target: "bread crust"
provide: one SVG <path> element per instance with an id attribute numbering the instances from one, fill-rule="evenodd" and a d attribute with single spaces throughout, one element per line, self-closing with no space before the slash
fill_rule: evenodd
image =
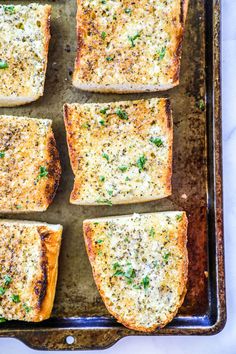
<path id="1" fill-rule="evenodd" d="M 51 225 L 40 222 L 9 220 L 2 219 L 0 222 L 0 242 L 3 252 L 0 251 L 1 269 L 1 274 L 0 279 L 1 285 L 5 290 L 1 297 L 0 310 L 0 316 L 8 320 L 20 320 L 34 322 L 39 322 L 49 318 L 52 310 L 55 294 L 58 270 L 58 260 L 61 242 L 62 230 L 62 225 Z M 6 284 L 6 276 L 10 280 Z M 14 296 L 15 300 L 11 301 Z"/>
<path id="2" fill-rule="evenodd" d="M 150 4 L 148 0 L 136 1 L 129 1 L 122 5 L 118 1 L 115 16 L 111 10 L 104 12 L 104 6 L 100 2 L 87 5 L 84 0 L 77 0 L 78 7 L 77 14 L 77 53 L 73 78 L 73 85 L 82 90 L 97 92 L 116 92 L 121 93 L 161 91 L 169 89 L 179 84 L 179 75 L 182 43 L 184 28 L 188 5 L 188 1 L 182 0 L 174 0 L 168 9 L 160 10 L 159 0 Z M 129 47 L 126 38 L 131 38 L 135 28 L 139 28 L 140 34 L 137 41 Z M 165 41 L 157 36 L 160 32 L 168 35 Z M 165 49 L 160 60 L 157 54 Z M 129 16 L 124 14 L 127 9 L 130 11 Z M 148 22 L 152 28 L 145 29 Z M 158 44 L 160 48 L 155 51 L 154 47 Z M 101 39 L 101 33 L 105 33 L 105 38 Z M 128 28 L 132 29 L 129 34 Z M 143 18 L 145 10 L 145 21 Z"/>
<path id="3" fill-rule="evenodd" d="M 42 211 L 46 210 L 53 200 L 60 181 L 61 171 L 59 156 L 53 132 L 51 126 L 53 121 L 49 120 L 37 119 L 24 117 L 0 116 L 0 150 L 2 154 L 0 172 L 0 210 L 2 213 L 19 212 Z M 45 171 L 41 174 L 41 169 L 45 169 Z"/>
<path id="4" fill-rule="evenodd" d="M 71 165 L 75 178 L 74 186 L 70 199 L 70 203 L 81 205 L 92 205 L 105 204 L 124 204 L 154 200 L 166 197 L 171 194 L 172 159 L 173 128 L 170 104 L 168 99 L 152 99 L 148 100 L 128 101 L 104 104 L 64 104 L 64 116 L 67 135 L 67 141 Z M 144 168 L 140 170 L 137 166 L 137 162 L 142 155 L 144 159 Z M 127 119 L 121 119 L 116 113 L 118 109 L 128 115 Z M 151 141 L 155 136 L 159 137 L 160 147 L 156 146 Z M 121 166 L 126 160 L 125 171 L 120 172 Z M 105 115 L 101 112 L 105 106 L 109 113 Z M 108 161 L 101 157 L 106 150 Z M 116 191 L 112 195 L 109 191 L 110 186 Z M 100 180 L 100 175 L 104 175 L 104 184 Z M 84 127 L 87 121 L 89 128 Z M 99 127 L 100 122 L 104 123 Z"/>
<path id="5" fill-rule="evenodd" d="M 1 70 L 0 75 L 1 80 L 0 89 L 0 107 L 7 107 L 23 105 L 36 100 L 43 95 L 45 78 L 48 58 L 48 50 L 50 38 L 50 27 L 51 5 L 46 5 L 30 4 L 26 6 L 16 5 L 18 17 L 17 16 L 13 27 L 11 18 L 7 14 L 1 15 L 0 26 L 7 31 L 6 28 L 10 27 L 11 32 L 17 31 L 13 40 L 8 38 L 8 33 L 2 32 L 8 41 L 9 41 L 7 49 L 4 41 L 1 47 L 0 52 L 2 60 L 6 58 L 9 63 L 9 67 L 5 70 Z M 31 25 L 31 41 L 28 41 L 27 45 L 24 49 L 24 42 L 26 40 L 21 38 L 24 32 L 29 31 L 28 25 L 23 21 L 34 21 L 35 16 L 35 28 Z M 35 41 L 40 42 L 41 50 L 37 49 L 37 54 L 35 56 L 33 44 Z M 14 61 L 14 53 L 8 53 L 11 48 L 17 55 L 18 63 Z M 36 66 L 34 62 L 36 57 L 38 61 Z M 25 17 L 27 12 L 32 17 Z M 17 26 L 20 26 L 20 33 L 18 33 Z M 28 39 L 29 33 L 27 32 L 25 36 Z M 17 21 L 21 21 L 20 25 Z M 40 21 L 40 25 L 36 24 Z M 24 9 L 27 9 L 26 14 Z M 39 66 L 39 69 L 35 68 Z"/>
<path id="6" fill-rule="evenodd" d="M 129 320 L 125 320 L 122 314 L 122 307 L 119 312 L 113 310 L 112 302 L 115 299 L 111 300 L 104 290 L 104 286 L 101 274 L 100 275 L 101 268 L 98 269 L 96 261 L 97 261 L 98 253 L 96 247 L 96 241 L 97 234 L 95 226 L 99 228 L 101 224 L 101 228 L 98 233 L 100 235 L 103 230 L 103 226 L 106 222 L 106 226 L 111 221 L 129 217 L 125 216 L 102 218 L 97 219 L 85 220 L 83 224 L 84 236 L 87 253 L 91 264 L 94 279 L 99 292 L 108 311 L 121 323 L 126 327 L 130 329 L 145 332 L 152 332 L 165 326 L 175 317 L 184 300 L 187 289 L 186 287 L 188 275 L 188 256 L 186 244 L 187 242 L 187 227 L 188 223 L 186 213 L 181 211 L 182 217 L 177 233 L 178 243 L 178 247 L 180 254 L 182 254 L 183 259 L 180 270 L 181 276 L 179 280 L 180 285 L 178 291 L 179 295 L 179 299 L 174 308 L 165 319 L 154 324 L 150 327 L 138 324 L 134 314 Z M 105 249 L 102 249 L 106 255 L 105 257 L 109 257 L 109 250 Z M 155 215 L 150 213 L 141 215 Z M 155 297 L 153 293 L 149 295 Z M 120 237 L 124 237 L 124 235 L 120 235 Z M 129 222 L 127 218 L 127 224 Z"/>

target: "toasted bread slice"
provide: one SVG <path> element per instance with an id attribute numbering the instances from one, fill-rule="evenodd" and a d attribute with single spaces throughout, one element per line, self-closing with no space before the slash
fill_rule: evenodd
<path id="1" fill-rule="evenodd" d="M 142 202 L 162 198 L 171 194 L 172 154 L 172 119 L 169 99 L 151 99 L 150 100 L 130 101 L 105 104 L 65 104 L 65 122 L 67 133 L 67 138 L 72 168 L 75 175 L 75 181 L 70 200 L 73 204 L 87 205 L 106 204 L 116 204 Z"/>
<path id="2" fill-rule="evenodd" d="M 9 320 L 20 320 L 38 322 L 49 318 L 52 310 L 54 300 L 58 269 L 58 259 L 61 241 L 62 229 L 62 225 L 50 225 L 45 223 L 39 222 L 8 220 L 0 220 L 0 262 L 1 266 L 0 279 L 0 317 Z"/>
<path id="3" fill-rule="evenodd" d="M 4 116 L 0 116 L 0 212 L 20 212 L 45 211 L 53 199 L 59 183 L 61 172 L 59 157 L 54 137 L 51 126 L 53 121 L 46 119 L 38 119 L 22 117 Z"/>
<path id="4" fill-rule="evenodd" d="M 186 293 L 186 287 L 188 268 L 188 258 L 186 245 L 187 237 L 187 218 L 185 212 L 159 212 L 161 213 L 137 214 L 127 216 L 107 217 L 84 221 L 84 232 L 85 242 L 95 281 L 101 296 L 109 312 L 123 325 L 131 329 L 147 332 L 153 331 L 164 326 L 171 321 L 182 304 Z"/>
<path id="5" fill-rule="evenodd" d="M 23 105 L 36 100 L 43 95 L 46 69 L 47 63 L 48 48 L 50 36 L 50 22 L 51 6 L 47 5 L 31 4 L 25 6 L 19 5 L 0 5 L 0 100 L 0 106 L 2 107 Z"/>
<path id="6" fill-rule="evenodd" d="M 126 1 L 114 0 L 101 1 L 97 0 L 90 1 L 84 0 L 77 0 L 78 4 L 77 19 L 77 27 L 78 47 L 73 78 L 74 86 L 83 90 L 103 92 L 116 92 L 121 93 L 166 90 L 178 85 L 183 34 L 188 4 L 188 0 L 173 0 L 169 1 L 157 0 L 130 0 Z"/>

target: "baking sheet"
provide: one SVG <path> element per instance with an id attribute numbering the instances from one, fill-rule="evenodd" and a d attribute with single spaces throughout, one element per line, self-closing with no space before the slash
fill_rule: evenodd
<path id="1" fill-rule="evenodd" d="M 12 322 L 1 324 L 0 336 L 11 336 L 19 338 L 34 348 L 43 349 L 68 349 L 103 348 L 112 344 L 121 337 L 128 335 L 141 334 L 127 329 L 116 323 L 108 313 L 96 289 L 85 249 L 82 232 L 82 221 L 86 218 L 168 210 L 186 210 L 189 218 L 188 240 L 189 264 L 189 272 L 188 291 L 184 303 L 175 319 L 168 326 L 153 334 L 209 334 L 217 332 L 223 327 L 226 318 L 224 287 L 221 172 L 221 133 L 219 61 L 219 34 L 220 6 L 219 1 L 190 0 L 183 49 L 180 86 L 164 93 L 119 95 L 82 92 L 72 87 L 71 79 L 76 51 L 76 0 L 49 0 L 39 2 L 52 4 L 51 35 L 48 67 L 44 97 L 29 105 L 15 108 L 0 108 L 0 114 L 25 115 L 31 117 L 52 119 L 63 170 L 62 179 L 54 202 L 45 213 L 17 214 L 18 219 L 40 220 L 52 223 L 61 223 L 64 228 L 60 260 L 58 285 L 52 319 L 39 324 Z M 69 197 L 73 183 L 73 176 L 70 166 L 65 136 L 62 107 L 65 102 L 104 102 L 165 96 L 170 97 L 173 109 L 174 129 L 172 196 L 163 200 L 134 205 L 106 206 L 92 207 L 69 205 Z M 68 345 L 66 337 L 70 335 L 74 337 L 74 342 Z M 0 3 L 19 3 L 19 1 L 0 1 Z M 203 108 L 202 101 L 206 98 L 207 103 Z M 22 5 L 30 2 L 21 0 Z M 15 218 L 14 214 L 8 218 Z"/>

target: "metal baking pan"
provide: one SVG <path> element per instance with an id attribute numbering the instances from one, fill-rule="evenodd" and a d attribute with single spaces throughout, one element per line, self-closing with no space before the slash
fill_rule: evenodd
<path id="1" fill-rule="evenodd" d="M 60 260 L 58 284 L 53 314 L 50 320 L 37 324 L 17 322 L 7 322 L 0 325 L 0 336 L 5 336 L 18 338 L 31 347 L 39 349 L 81 349 L 104 348 L 111 345 L 124 336 L 143 334 L 125 328 L 119 324 L 108 314 L 96 289 L 86 254 L 82 233 L 82 222 L 85 218 L 141 212 L 182 209 L 186 210 L 189 218 L 188 245 L 190 263 L 189 270 L 188 292 L 184 304 L 175 319 L 163 329 L 157 331 L 151 335 L 198 335 L 215 334 L 223 328 L 226 318 L 223 240 L 221 145 L 220 53 L 220 1 L 190 0 L 183 50 L 180 85 L 172 90 L 163 94 L 139 94 L 133 95 L 96 94 L 79 91 L 71 86 L 71 77 L 76 50 L 76 35 L 75 30 L 76 0 L 47 0 L 53 7 L 51 26 L 52 37 L 50 47 L 45 93 L 39 101 L 24 107 L 0 109 L 0 114 L 24 115 L 34 117 L 52 118 L 56 138 L 62 162 L 63 174 L 59 190 L 54 202 L 47 212 L 26 215 L 21 214 L 17 217 L 63 224 L 64 230 Z M 62 113 L 62 105 L 66 102 L 101 102 L 158 96 L 170 96 L 172 102 L 174 123 L 173 193 L 171 197 L 158 201 L 133 205 L 87 207 L 68 204 L 73 182 L 73 177 L 69 162 Z M 206 99 L 206 105 L 201 101 Z M 68 336 L 73 336 L 69 342 Z"/>

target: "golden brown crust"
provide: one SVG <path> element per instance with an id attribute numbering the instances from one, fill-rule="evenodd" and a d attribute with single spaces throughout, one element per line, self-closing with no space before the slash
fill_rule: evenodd
<path id="1" fill-rule="evenodd" d="M 60 248 L 61 242 L 61 238 L 62 230 L 54 231 L 48 230 L 46 226 L 38 227 L 38 231 L 41 238 L 43 252 L 42 269 L 46 268 L 46 272 L 44 280 L 43 292 L 43 296 L 40 300 L 40 309 L 37 315 L 34 319 L 35 322 L 42 321 L 50 317 L 53 306 L 56 288 L 57 279 L 58 273 L 58 259 Z"/>
<path id="2" fill-rule="evenodd" d="M 183 32 L 187 11 L 188 1 L 180 0 L 175 0 L 170 3 L 162 4 L 158 1 L 154 2 L 143 0 L 128 1 L 124 4 L 117 0 L 117 4 L 106 8 L 99 0 L 89 4 L 82 0 L 78 0 L 77 21 L 77 35 L 78 45 L 73 78 L 73 84 L 77 87 L 84 90 L 103 92 L 117 92 L 121 93 L 151 91 L 165 90 L 175 86 L 179 83 L 179 72 Z"/>
<path id="3" fill-rule="evenodd" d="M 151 326 L 138 325 L 138 320 L 135 315 L 129 317 L 129 320 L 125 320 L 124 316 L 124 312 L 121 305 L 120 311 L 114 310 L 113 302 L 116 301 L 115 298 L 111 299 L 104 289 L 104 279 L 102 279 L 101 268 L 99 268 L 97 261 L 98 257 L 103 257 L 100 253 L 104 253 L 104 257 L 109 258 L 110 254 L 107 248 L 103 248 L 100 244 L 96 244 L 97 237 L 104 233 L 104 225 L 108 226 L 109 220 L 116 223 L 117 217 L 104 218 L 89 220 L 85 220 L 83 226 L 85 242 L 86 248 L 92 268 L 94 279 L 100 294 L 108 311 L 121 323 L 128 328 L 139 331 L 146 332 L 150 332 L 163 327 L 173 319 L 184 300 L 186 292 L 186 287 L 188 272 L 188 258 L 186 245 L 187 239 L 187 218 L 185 212 L 181 212 L 182 218 L 179 222 L 177 234 L 177 245 L 179 254 L 181 254 L 183 258 L 181 265 L 178 291 L 179 295 L 178 301 L 165 319 L 157 322 Z M 132 307 L 132 299 L 130 304 L 126 303 L 126 307 Z M 108 287 L 110 295 L 112 292 L 112 287 Z M 153 293 L 148 296 L 155 298 L 156 295 Z M 119 234 L 119 237 L 124 238 L 125 235 Z M 131 251 L 129 260 L 131 260 L 132 251 Z M 119 289 L 124 294 L 125 290 Z M 105 268 L 109 268 L 109 264 Z M 145 215 L 151 215 L 150 213 Z M 127 223 L 129 223 L 127 218 Z"/>
<path id="4" fill-rule="evenodd" d="M 148 201 L 162 198 L 171 194 L 172 159 L 173 127 L 170 103 L 168 99 L 149 99 L 151 100 L 130 101 L 102 104 L 65 104 L 64 109 L 64 115 L 71 166 L 75 175 L 74 187 L 70 199 L 70 203 L 84 205 L 111 204 L 123 204 Z M 120 117 L 116 112 L 124 114 L 124 118 Z M 140 158 L 144 164 L 140 167 L 139 162 Z M 152 139 L 157 140 L 155 144 Z"/>

